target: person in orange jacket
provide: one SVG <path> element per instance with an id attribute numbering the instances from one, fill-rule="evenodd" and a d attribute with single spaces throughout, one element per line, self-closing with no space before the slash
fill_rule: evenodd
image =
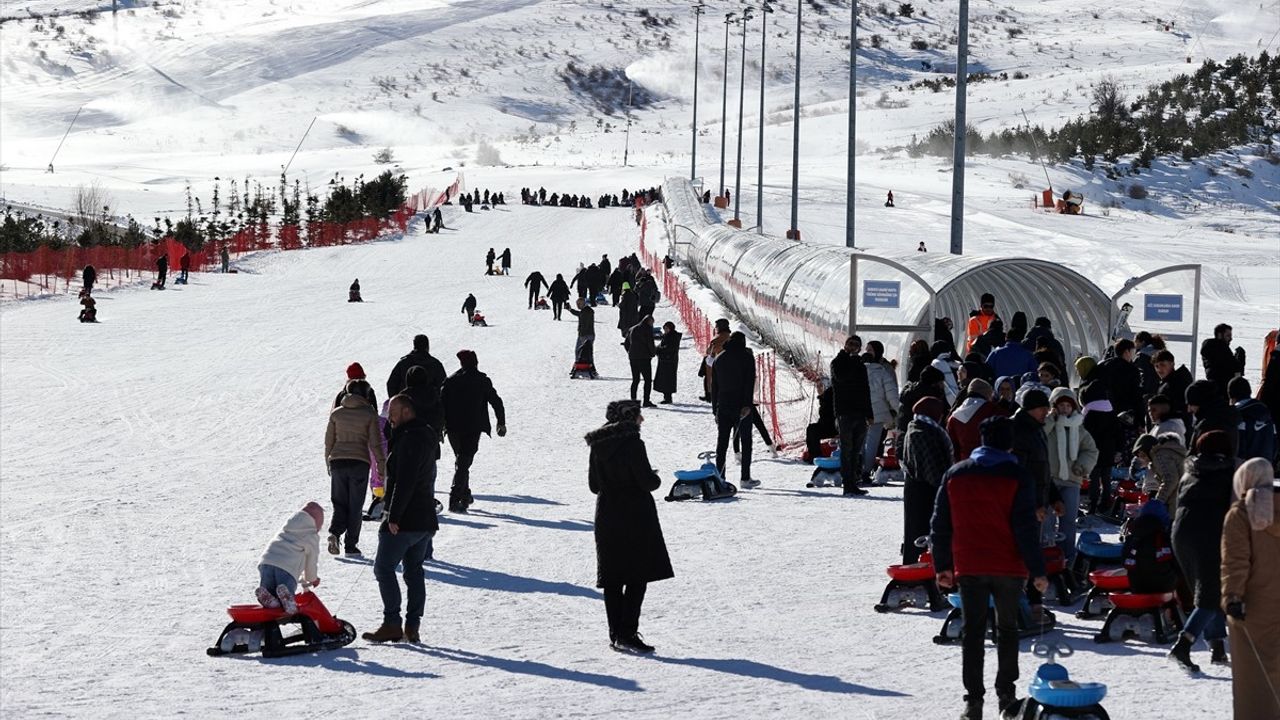
<path id="1" fill-rule="evenodd" d="M 965 349 L 966 355 L 977 338 L 987 331 L 992 321 L 999 318 L 995 311 L 995 297 L 990 293 L 985 293 L 980 297 L 980 309 L 969 318 L 966 335 Z"/>

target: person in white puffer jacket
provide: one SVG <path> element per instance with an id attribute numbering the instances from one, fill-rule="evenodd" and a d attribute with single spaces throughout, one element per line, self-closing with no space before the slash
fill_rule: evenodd
<path id="1" fill-rule="evenodd" d="M 1045 422 L 1050 478 L 1059 499 L 1053 503 L 1053 512 L 1047 513 L 1042 524 L 1041 540 L 1043 545 L 1053 544 L 1055 535 L 1059 534 L 1063 537 L 1057 543 L 1070 563 L 1075 554 L 1076 524 L 1083 481 L 1088 478 L 1099 458 L 1096 442 L 1083 426 L 1083 417 L 1076 394 L 1067 387 L 1058 387 L 1050 396 L 1051 411 Z"/>
<path id="2" fill-rule="evenodd" d="M 290 615 L 297 613 L 297 607 L 294 595 L 300 575 L 310 586 L 317 586 L 320 580 L 317 574 L 319 551 L 319 533 L 324 521 L 324 510 L 318 503 L 310 502 L 301 510 L 292 515 L 283 528 L 265 549 L 259 564 L 260 582 L 256 592 L 257 601 L 265 608 L 282 608 Z"/>
<path id="3" fill-rule="evenodd" d="M 863 355 L 867 370 L 872 412 L 872 424 L 869 428 L 865 442 L 863 474 L 868 475 L 874 468 L 887 431 L 895 427 L 900 396 L 898 384 L 894 369 L 889 362 L 884 359 L 884 348 L 882 343 L 876 340 L 867 342 L 868 352 Z"/>

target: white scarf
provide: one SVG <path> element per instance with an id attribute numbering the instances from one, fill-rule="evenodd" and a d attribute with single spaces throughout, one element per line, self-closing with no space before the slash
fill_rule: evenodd
<path id="1" fill-rule="evenodd" d="M 1080 445 L 1080 433 L 1084 418 L 1081 413 L 1074 413 L 1069 417 L 1059 416 L 1055 417 L 1052 430 L 1055 434 L 1056 446 L 1058 458 L 1058 479 L 1065 481 L 1071 480 L 1072 467 L 1076 464 L 1079 455 Z"/>

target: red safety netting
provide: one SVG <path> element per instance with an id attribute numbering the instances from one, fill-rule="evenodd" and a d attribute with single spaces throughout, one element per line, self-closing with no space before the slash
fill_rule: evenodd
<path id="1" fill-rule="evenodd" d="M 220 267 L 220 248 L 211 242 L 199 251 L 191 251 L 170 235 L 156 244 L 147 243 L 132 249 L 116 246 L 76 247 L 61 249 L 42 247 L 27 253 L 12 252 L 0 254 L 0 278 L 13 281 L 12 292 L 16 295 L 36 295 L 51 292 L 68 291 L 86 265 L 93 265 L 98 272 L 100 285 L 109 285 L 127 282 L 142 274 L 156 272 L 156 260 L 162 252 L 168 255 L 170 273 L 180 271 L 182 254 L 190 252 L 190 272 L 206 272 Z M 442 190 L 426 188 L 410 196 L 402 206 L 386 219 L 365 218 L 346 223 L 315 222 L 306 224 L 305 241 L 302 227 L 295 224 L 276 226 L 261 222 L 243 228 L 224 242 L 231 257 L 269 249 L 288 250 L 369 242 L 391 231 L 403 233 L 415 214 L 429 212 L 458 194 L 463 179 L 459 175 L 452 184 Z M 0 292 L 9 291 L 8 283 L 3 283 Z"/>

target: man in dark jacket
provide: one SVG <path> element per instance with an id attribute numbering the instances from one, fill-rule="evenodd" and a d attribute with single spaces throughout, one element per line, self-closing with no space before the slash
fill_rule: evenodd
<path id="1" fill-rule="evenodd" d="M 549 288 L 544 276 L 538 271 L 533 271 L 527 278 L 524 284 L 528 289 L 528 309 L 533 309 L 536 302 L 539 296 L 540 289 L 544 287 Z"/>
<path id="2" fill-rule="evenodd" d="M 575 350 L 575 363 L 586 363 L 591 364 L 594 372 L 593 354 L 594 332 L 594 309 L 580 297 L 576 301 L 578 307 L 577 311 L 572 307 L 565 307 L 569 312 L 578 318 L 577 335 Z M 574 373 L 571 369 L 570 378 L 574 377 Z"/>
<path id="3" fill-rule="evenodd" d="M 91 264 L 87 264 L 84 268 L 82 273 L 83 289 L 86 294 L 91 293 L 97 277 L 97 272 L 95 267 Z"/>
<path id="4" fill-rule="evenodd" d="M 1050 411 L 1049 398 L 1042 390 L 1032 389 L 1023 395 L 1021 408 L 1013 415 L 1014 431 L 1014 440 L 1012 451 L 1022 465 L 1028 472 L 1033 482 L 1036 511 L 1042 521 L 1046 507 L 1051 503 L 1051 488 L 1047 441 L 1044 430 L 1045 419 Z"/>
<path id="5" fill-rule="evenodd" d="M 1039 540 L 1033 480 L 1011 451 L 1014 445 L 1014 421 L 996 416 L 981 425 L 982 445 L 969 459 L 959 462 L 944 474 L 931 525 L 933 559 L 939 587 L 953 587 L 958 584 L 962 600 L 963 630 L 962 672 L 966 706 L 962 719 L 981 720 L 984 693 L 983 664 L 989 604 L 995 605 L 998 668 L 995 688 L 1001 713 L 1015 701 L 1015 683 L 1018 678 L 1018 619 L 1021 595 L 1029 573 L 1037 590 L 1042 593 L 1048 586 Z"/>
<path id="6" fill-rule="evenodd" d="M 1203 341 L 1200 351 L 1206 377 L 1216 385 L 1223 396 L 1227 396 L 1227 385 L 1232 378 L 1243 373 L 1244 359 L 1244 350 L 1238 347 L 1234 354 L 1229 346 L 1233 339 L 1233 328 L 1225 323 L 1215 326 L 1213 337 Z"/>
<path id="7" fill-rule="evenodd" d="M 1062 345 L 1056 338 L 1053 333 L 1050 319 L 1044 316 L 1036 317 L 1034 325 L 1028 333 L 1022 344 L 1028 349 L 1034 351 L 1040 338 L 1046 338 L 1049 342 L 1050 349 L 1058 355 L 1060 368 L 1067 358 Z"/>
<path id="8" fill-rule="evenodd" d="M 406 384 L 401 394 L 408 396 L 414 402 L 416 418 L 429 424 L 438 435 L 444 423 L 443 409 L 440 400 L 440 392 L 443 379 L 433 378 L 430 371 L 421 366 L 412 366 L 406 374 Z"/>
<path id="9" fill-rule="evenodd" d="M 643 378 L 643 408 L 657 407 L 651 401 L 652 379 L 652 362 L 656 352 L 653 330 L 653 317 L 646 315 L 627 332 L 626 343 L 631 372 L 631 383 L 630 394 L 632 400 L 636 400 L 637 389 Z"/>
<path id="10" fill-rule="evenodd" d="M 1141 393 L 1142 380 L 1141 375 L 1134 363 L 1136 348 L 1132 340 L 1124 338 L 1115 342 L 1113 356 L 1100 364 L 1091 375 L 1090 380 L 1102 380 L 1106 382 L 1107 393 L 1114 411 L 1118 416 L 1128 412 L 1128 418 L 1141 418 L 1145 408 L 1145 403 Z"/>
<path id="11" fill-rule="evenodd" d="M 600 270 L 602 275 L 607 278 L 609 277 L 612 271 L 613 267 L 611 262 L 608 258 L 607 254 L 602 254 L 602 259 L 596 264 Z"/>
<path id="12" fill-rule="evenodd" d="M 1191 374 L 1185 365 L 1178 366 L 1175 370 L 1176 361 L 1173 354 L 1167 350 L 1157 351 L 1152 360 L 1153 368 L 1157 377 L 1157 385 L 1156 394 L 1165 396 L 1170 402 L 1171 417 L 1181 419 L 1189 425 L 1189 418 L 1187 417 L 1185 399 L 1186 390 L 1194 380 Z"/>
<path id="13" fill-rule="evenodd" d="M 446 374 L 442 364 L 429 353 L 430 343 L 428 336 L 420 334 L 413 338 L 413 350 L 398 361 L 388 377 L 386 384 L 388 398 L 400 394 L 406 386 L 406 379 L 409 368 L 416 366 L 422 366 L 427 372 L 426 385 L 435 388 L 437 394 L 445 379 Z"/>
<path id="14" fill-rule="evenodd" d="M 1091 472 L 1088 494 L 1088 510 L 1094 514 L 1107 512 L 1111 505 L 1110 486 L 1112 469 L 1115 465 L 1116 453 L 1120 450 L 1119 442 L 1123 440 L 1123 429 L 1110 402 L 1106 385 L 1101 382 L 1092 382 L 1084 385 L 1079 393 L 1084 415 L 1083 427 L 1093 439 L 1098 451 L 1098 461 Z"/>
<path id="15" fill-rule="evenodd" d="M 486 374 L 478 370 L 478 359 L 474 351 L 463 349 L 456 354 L 462 367 L 445 381 L 441 393 L 447 437 L 455 455 L 455 471 L 450 493 L 449 508 L 451 512 L 465 512 L 473 501 L 469 485 L 469 470 L 476 454 L 481 433 L 489 434 L 491 430 L 488 406 L 493 407 L 499 437 L 504 437 L 506 433 L 504 405 Z"/>
<path id="16" fill-rule="evenodd" d="M 835 420 L 833 397 L 834 392 L 829 379 L 819 380 L 818 413 L 817 421 L 806 426 L 806 446 L 810 464 L 817 458 L 823 456 L 821 448 L 821 441 L 838 435 Z"/>
<path id="17" fill-rule="evenodd" d="M 852 335 L 847 338 L 843 348 L 830 362 L 830 373 L 834 389 L 833 400 L 840 445 L 843 494 L 847 496 L 867 494 L 859 486 L 865 438 L 868 428 L 873 421 L 869 382 L 866 368 L 861 356 L 862 341 L 858 336 Z"/>
<path id="18" fill-rule="evenodd" d="M 432 539 L 439 526 L 435 511 L 434 490 L 439 443 L 434 430 L 415 415 L 413 403 L 407 396 L 392 396 L 387 412 L 392 428 L 385 486 L 387 516 L 379 531 L 379 542 L 373 568 L 383 602 L 383 623 L 376 631 L 363 634 L 364 639 L 376 642 L 398 641 L 404 636 L 411 642 L 419 642 L 419 623 L 425 607 L 425 578 L 423 564 L 431 555 Z M 400 610 L 401 596 L 395 568 L 402 564 L 408 598 L 402 629 Z"/>
<path id="19" fill-rule="evenodd" d="M 1229 397 L 1239 415 L 1237 458 L 1242 462 L 1255 458 L 1261 458 L 1270 463 L 1276 462 L 1277 441 L 1276 426 L 1268 408 L 1260 401 L 1252 398 L 1251 386 L 1245 378 L 1237 377 L 1229 382 Z"/>
<path id="20" fill-rule="evenodd" d="M 935 498 L 943 476 L 954 462 L 953 447 L 940 422 L 946 411 L 946 403 L 939 398 L 927 397 L 913 405 L 913 415 L 905 435 L 901 462 L 904 473 L 904 540 L 901 550 L 904 564 L 918 562 L 921 551 L 915 541 L 929 533 Z"/>
<path id="21" fill-rule="evenodd" d="M 168 254 L 162 250 L 160 256 L 156 259 L 157 275 L 157 279 L 153 284 L 153 289 L 157 288 L 164 289 L 166 282 L 167 273 L 169 265 Z"/>
<path id="22" fill-rule="evenodd" d="M 612 305 L 617 307 L 623 290 L 623 286 L 626 281 L 626 276 L 621 265 L 614 269 L 608 277 L 607 283 L 611 294 Z"/>
<path id="23" fill-rule="evenodd" d="M 1188 411 L 1193 418 L 1189 439 L 1189 447 L 1195 448 L 1200 437 L 1208 432 L 1221 431 L 1225 433 L 1230 443 L 1231 451 L 1230 457 L 1236 457 L 1239 447 L 1239 434 L 1240 414 L 1234 406 L 1228 403 L 1225 395 L 1219 394 L 1217 384 L 1209 380 L 1200 380 L 1193 383 L 1187 388 L 1185 398 Z"/>
<path id="24" fill-rule="evenodd" d="M 469 322 L 473 319 L 477 305 L 477 300 L 474 295 L 469 293 L 464 302 L 461 308 L 461 312 Z"/>
<path id="25" fill-rule="evenodd" d="M 639 322 L 640 316 L 638 298 L 630 283 L 624 283 L 622 294 L 617 307 L 619 316 L 617 326 L 624 338 L 632 327 Z"/>
<path id="26" fill-rule="evenodd" d="M 571 294 L 568 285 L 564 280 L 562 274 L 557 274 L 555 279 L 550 285 L 548 289 L 548 296 L 551 302 L 551 306 L 553 313 L 553 319 L 559 321 L 562 316 L 562 311 L 565 307 Z"/>
<path id="27" fill-rule="evenodd" d="M 638 303 L 638 312 L 641 317 L 652 314 L 661 297 L 655 279 L 647 271 L 638 276 L 635 290 Z"/>
<path id="28" fill-rule="evenodd" d="M 741 477 L 740 486 L 745 489 L 759 487 L 759 482 L 751 478 L 750 467 L 752 452 L 752 425 L 751 414 L 756 378 L 756 369 L 754 355 L 746 345 L 745 334 L 734 331 L 724 345 L 724 349 L 715 359 L 715 371 L 712 375 L 712 390 L 713 414 L 717 422 L 718 432 L 716 451 L 716 465 L 722 477 L 725 477 L 725 459 L 730 440 L 736 428 L 741 441 Z"/>
<path id="29" fill-rule="evenodd" d="M 1006 376 L 1020 376 L 1028 372 L 1035 372 L 1038 366 L 1033 351 L 1026 348 L 1023 344 L 1022 332 L 1020 328 L 1012 328 L 1007 334 L 1006 343 L 992 351 L 987 357 L 987 364 L 991 366 L 995 377 Z"/>

